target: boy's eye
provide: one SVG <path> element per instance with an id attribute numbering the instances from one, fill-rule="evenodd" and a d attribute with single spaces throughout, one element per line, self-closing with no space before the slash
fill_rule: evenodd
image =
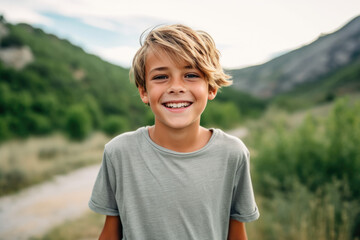
<path id="1" fill-rule="evenodd" d="M 191 73 L 187 74 L 186 73 L 185 78 L 197 78 L 201 77 L 197 74 Z"/>
<path id="2" fill-rule="evenodd" d="M 168 78 L 167 75 L 157 75 L 152 78 L 154 80 L 164 80 Z"/>

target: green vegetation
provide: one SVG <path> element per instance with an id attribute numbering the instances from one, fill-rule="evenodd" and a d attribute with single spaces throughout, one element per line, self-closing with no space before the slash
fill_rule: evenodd
<path id="1" fill-rule="evenodd" d="M 210 127 L 219 127 L 223 129 L 229 129 L 237 127 L 245 122 L 246 120 L 258 118 L 265 110 L 267 106 L 267 102 L 263 100 L 258 99 L 246 93 L 241 92 L 230 87 L 226 87 L 219 90 L 217 95 L 214 101 L 210 101 L 207 106 L 201 118 L 201 122 L 203 126 Z"/>
<path id="2" fill-rule="evenodd" d="M 260 196 L 263 218 L 258 224 L 254 223 L 255 227 L 268 239 L 301 239 L 324 239 L 352 239 L 360 234 L 355 230 L 360 228 L 360 192 L 358 187 L 360 183 L 360 101 L 354 104 L 341 98 L 335 104 L 332 110 L 327 118 L 316 118 L 310 115 L 297 127 L 291 128 L 285 120 L 280 118 L 268 119 L 265 125 L 254 126 L 251 130 L 252 136 L 249 140 L 249 145 L 253 150 L 252 161 L 254 184 L 256 190 Z M 258 239 L 266 239 L 262 237 Z"/>
<path id="3" fill-rule="evenodd" d="M 127 120 L 125 118 L 118 116 L 111 116 L 107 118 L 107 119 L 104 123 L 103 127 L 103 131 L 108 135 L 111 136 L 115 134 L 115 133 L 124 132 L 128 130 L 129 130 L 129 128 Z"/>
<path id="4" fill-rule="evenodd" d="M 34 135 L 45 135 L 55 132 L 62 132 L 71 139 L 78 140 L 84 140 L 91 132 L 99 130 L 111 136 L 127 130 L 152 123 L 150 109 L 141 102 L 136 87 L 128 81 L 128 70 L 108 63 L 93 55 L 88 54 L 78 47 L 65 40 L 60 39 L 55 36 L 44 33 L 41 29 L 37 29 L 25 24 L 12 25 L 7 23 L 10 34 L 1 40 L 1 47 L 10 47 L 29 46 L 34 55 L 35 60 L 23 69 L 18 71 L 4 65 L 0 61 L 0 130 L 0 142 L 15 138 L 24 138 Z M 232 127 L 249 117 L 259 116 L 266 106 L 264 102 L 230 88 L 226 88 L 219 92 L 214 107 L 210 107 L 203 122 L 207 127 L 216 126 L 226 128 Z M 231 118 L 223 115 L 227 115 L 231 111 Z"/>
<path id="5" fill-rule="evenodd" d="M 149 110 L 140 101 L 135 86 L 128 81 L 128 70 L 108 63 L 95 56 L 85 53 L 82 49 L 71 44 L 67 41 L 59 39 L 55 36 L 47 34 L 40 30 L 24 24 L 15 25 L 7 24 L 10 34 L 1 41 L 3 47 L 24 45 L 29 46 L 34 55 L 34 61 L 19 72 L 0 63 L 0 127 L 9 130 L 0 132 L 0 141 L 14 138 L 48 134 L 54 132 L 63 132 L 72 139 L 81 140 L 87 137 L 92 131 L 107 129 L 107 133 L 113 135 L 117 129 L 104 126 L 108 118 L 116 115 L 122 117 L 123 124 L 133 129 L 144 123 L 144 117 Z"/>
<path id="6" fill-rule="evenodd" d="M 71 106 L 67 113 L 66 118 L 65 129 L 68 134 L 69 132 L 70 138 L 80 140 L 84 139 L 90 134 L 91 128 L 91 120 L 89 113 L 86 108 L 82 105 L 75 105 Z"/>

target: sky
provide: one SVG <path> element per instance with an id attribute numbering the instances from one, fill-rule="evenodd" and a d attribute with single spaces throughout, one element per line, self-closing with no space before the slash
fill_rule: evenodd
<path id="1" fill-rule="evenodd" d="M 243 0 L 185 0 L 179 1 L 167 0 L 5 0 L 0 0 L 0 12 L 8 22 L 15 23 L 24 22 L 66 39 L 90 53 L 98 55 L 105 60 L 123 67 L 130 67 L 134 54 L 140 46 L 139 39 L 142 32 L 157 25 L 179 23 L 187 25 L 197 30 L 207 31 L 214 39 L 218 49 L 221 53 L 221 63 L 224 68 L 240 68 L 260 64 L 270 60 L 275 57 L 310 43 L 323 34 L 328 34 L 339 29 L 352 19 L 360 15 L 360 0 L 354 0 Z"/>

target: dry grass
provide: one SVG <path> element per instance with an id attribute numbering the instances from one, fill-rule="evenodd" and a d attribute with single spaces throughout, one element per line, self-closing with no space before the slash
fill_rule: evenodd
<path id="1" fill-rule="evenodd" d="M 86 140 L 82 142 L 71 142 L 61 135 L 54 135 L 46 137 L 33 137 L 26 140 L 16 140 L 5 143 L 0 146 L 0 196 L 10 193 L 29 186 L 49 179 L 56 174 L 63 174 L 80 167 L 100 162 L 102 158 L 102 154 L 104 145 L 109 139 L 100 133 L 96 133 Z"/>
<path id="2" fill-rule="evenodd" d="M 297 186 L 291 196 L 276 195 L 274 198 L 270 199 L 260 196 L 256 197 L 261 214 L 260 218 L 256 221 L 246 224 L 249 239 L 275 240 L 344 240 L 357 239 L 352 238 L 351 233 L 353 214 L 356 210 L 356 203 L 342 203 L 342 207 L 340 211 L 340 216 L 337 215 L 333 200 L 328 192 L 325 196 L 311 193 L 301 186 Z"/>
<path id="3" fill-rule="evenodd" d="M 349 224 L 344 214 L 343 218 L 344 222 L 339 226 L 335 226 L 334 213 L 334 207 L 330 204 L 325 204 L 319 199 L 310 199 L 309 208 L 301 208 L 302 203 L 296 202 L 301 199 L 298 199 L 293 202 L 284 203 L 291 209 L 286 216 L 285 224 L 278 219 L 281 214 L 283 201 L 276 204 L 277 209 L 268 210 L 265 206 L 269 203 L 264 203 L 265 199 L 261 197 L 257 197 L 257 202 L 262 215 L 257 221 L 246 224 L 248 238 L 252 240 L 310 240 L 314 239 L 319 240 L 348 240 L 352 238 L 349 235 Z M 100 233 L 104 223 L 105 216 L 98 214 L 89 211 L 81 217 L 72 221 L 69 221 L 54 228 L 42 237 L 34 238 L 31 240 L 50 240 L 73 239 L 85 240 L 97 239 Z M 339 230 L 335 232 L 335 227 Z"/>
<path id="4" fill-rule="evenodd" d="M 80 218 L 70 221 L 68 221 L 54 228 L 46 234 L 44 236 L 31 238 L 31 240 L 63 240 L 67 239 L 86 240 L 93 240 L 98 239 L 103 226 L 105 220 L 105 216 L 91 212 L 90 211 L 85 214 Z"/>

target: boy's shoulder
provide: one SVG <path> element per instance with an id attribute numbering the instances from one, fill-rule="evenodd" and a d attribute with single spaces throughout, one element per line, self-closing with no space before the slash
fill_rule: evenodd
<path id="1" fill-rule="evenodd" d="M 217 140 L 216 144 L 230 152 L 237 153 L 241 152 L 247 154 L 249 154 L 249 151 L 243 141 L 239 138 L 235 136 L 225 132 L 223 130 L 219 129 L 213 129 L 214 133 L 216 133 L 216 136 Z"/>
<path id="2" fill-rule="evenodd" d="M 215 133 L 216 131 L 219 139 L 223 144 L 223 145 L 228 147 L 231 149 L 237 149 L 246 150 L 247 152 L 247 148 L 244 142 L 239 138 L 235 136 L 225 132 L 223 130 L 219 129 L 214 129 Z"/>
<path id="3" fill-rule="evenodd" d="M 113 152 L 117 150 L 120 150 L 125 148 L 128 149 L 136 142 L 137 142 L 145 130 L 145 127 L 142 127 L 134 131 L 125 132 L 116 136 L 117 137 L 112 138 L 109 142 L 105 144 L 105 151 L 109 153 L 109 152 Z"/>

